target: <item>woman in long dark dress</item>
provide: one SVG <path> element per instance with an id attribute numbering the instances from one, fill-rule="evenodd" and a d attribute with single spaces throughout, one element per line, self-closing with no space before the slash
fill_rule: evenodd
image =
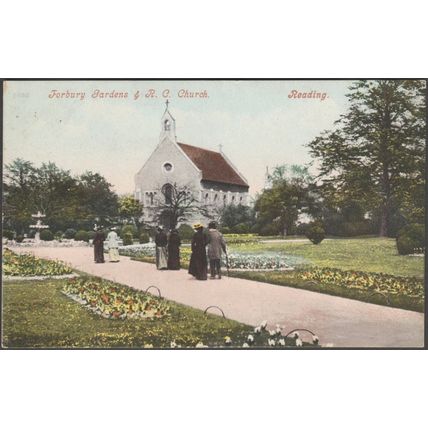
<path id="1" fill-rule="evenodd" d="M 180 237 L 177 230 L 173 229 L 170 233 L 168 240 L 168 269 L 173 270 L 180 270 L 180 248 L 181 242 Z"/>
<path id="2" fill-rule="evenodd" d="M 196 231 L 192 239 L 191 248 L 192 250 L 189 268 L 189 273 L 199 280 L 207 280 L 207 257 L 206 252 L 207 238 L 203 231 L 203 227 L 200 223 L 193 226 Z"/>
<path id="3" fill-rule="evenodd" d="M 104 263 L 104 244 L 105 236 L 102 230 L 98 229 L 96 232 L 93 242 L 94 248 L 94 253 L 95 263 Z"/>

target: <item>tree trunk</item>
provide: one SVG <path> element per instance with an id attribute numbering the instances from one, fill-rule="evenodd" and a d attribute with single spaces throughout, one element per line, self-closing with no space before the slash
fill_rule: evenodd
<path id="1" fill-rule="evenodd" d="M 381 208 L 381 215 L 380 228 L 379 235 L 380 237 L 384 237 L 388 236 L 389 222 L 389 212 L 387 204 L 383 204 Z"/>

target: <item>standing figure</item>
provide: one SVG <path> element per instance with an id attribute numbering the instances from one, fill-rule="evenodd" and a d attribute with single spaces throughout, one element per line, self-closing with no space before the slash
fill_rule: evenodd
<path id="1" fill-rule="evenodd" d="M 109 252 L 109 256 L 110 262 L 119 262 L 119 255 L 118 246 L 119 248 L 118 236 L 116 232 L 116 228 L 112 228 L 110 232 L 109 232 L 107 236 L 107 240 Z"/>
<path id="2" fill-rule="evenodd" d="M 208 228 L 209 226 L 208 237 L 208 257 L 210 261 L 210 278 L 215 280 L 215 276 L 218 275 L 218 278 L 221 279 L 221 260 L 222 250 L 226 255 L 226 244 L 223 236 L 217 229 L 216 222 L 210 222 Z"/>
<path id="3" fill-rule="evenodd" d="M 100 228 L 97 228 L 96 231 L 95 236 L 93 240 L 94 250 L 94 255 L 95 263 L 103 263 L 105 262 L 104 257 L 104 246 L 105 236 L 103 232 Z"/>
<path id="4" fill-rule="evenodd" d="M 192 251 L 191 256 L 189 267 L 189 273 L 199 280 L 207 280 L 207 257 L 206 252 L 207 238 L 203 231 L 203 226 L 199 223 L 192 226 L 196 231 L 192 239 L 191 246 Z"/>
<path id="5" fill-rule="evenodd" d="M 180 250 L 181 240 L 179 235 L 177 229 L 173 229 L 170 233 L 168 240 L 168 269 L 173 270 L 180 270 Z"/>
<path id="6" fill-rule="evenodd" d="M 161 227 L 157 227 L 157 232 L 155 236 L 156 252 L 156 265 L 158 270 L 165 270 L 168 268 L 168 264 L 167 249 L 168 239 L 166 234 Z"/>

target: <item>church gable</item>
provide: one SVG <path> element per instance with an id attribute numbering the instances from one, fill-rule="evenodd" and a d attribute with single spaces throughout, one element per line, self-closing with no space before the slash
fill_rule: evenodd
<path id="1" fill-rule="evenodd" d="M 147 189 L 154 190 L 159 188 L 166 183 L 178 183 L 182 185 L 190 185 L 200 181 L 201 177 L 201 173 L 193 163 L 185 156 L 176 143 L 172 141 L 168 138 L 164 138 L 159 144 L 141 169 L 136 175 L 135 179 L 137 190 L 142 189 Z"/>

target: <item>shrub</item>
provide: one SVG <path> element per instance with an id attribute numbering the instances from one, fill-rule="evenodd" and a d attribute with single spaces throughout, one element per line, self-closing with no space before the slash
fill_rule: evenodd
<path id="1" fill-rule="evenodd" d="M 76 230 L 71 228 L 67 229 L 66 230 L 64 233 L 64 238 L 67 239 L 74 239 L 74 238 L 76 234 Z"/>
<path id="2" fill-rule="evenodd" d="M 89 236 L 88 232 L 83 230 L 79 230 L 75 235 L 74 240 L 77 241 L 81 241 L 88 242 L 89 240 Z"/>
<path id="3" fill-rule="evenodd" d="M 23 242 L 24 238 L 24 236 L 22 235 L 18 235 L 15 240 L 16 240 L 17 243 L 19 243 Z"/>
<path id="4" fill-rule="evenodd" d="M 422 252 L 425 248 L 425 228 L 423 224 L 410 224 L 399 230 L 396 241 L 399 254 L 404 255 L 408 254 L 412 254 L 418 249 L 422 249 Z"/>
<path id="5" fill-rule="evenodd" d="M 123 244 L 124 246 L 128 245 L 132 245 L 133 243 L 133 234 L 129 232 L 124 234 L 122 240 L 123 238 Z"/>
<path id="6" fill-rule="evenodd" d="M 46 229 L 45 229 L 40 232 L 40 239 L 44 241 L 50 241 L 54 240 L 54 235 L 50 230 Z"/>
<path id="7" fill-rule="evenodd" d="M 260 229 L 259 234 L 263 236 L 272 236 L 279 235 L 280 229 L 278 224 L 272 223 L 271 223 L 263 225 Z"/>
<path id="8" fill-rule="evenodd" d="M 10 240 L 14 239 L 14 232 L 11 230 L 6 230 L 6 229 L 2 231 L 2 236 Z"/>
<path id="9" fill-rule="evenodd" d="M 150 242 L 150 238 L 148 233 L 147 232 L 143 232 L 140 234 L 139 241 L 140 244 L 144 244 Z"/>
<path id="10" fill-rule="evenodd" d="M 230 234 L 231 231 L 229 227 L 225 226 L 223 227 L 221 227 L 221 232 L 224 234 Z"/>
<path id="11" fill-rule="evenodd" d="M 233 227 L 233 232 L 239 234 L 246 234 L 250 232 L 250 228 L 248 224 L 244 223 L 241 223 Z"/>
<path id="12" fill-rule="evenodd" d="M 306 237 L 306 234 L 310 225 L 307 223 L 301 223 L 297 225 L 296 230 L 296 234 L 299 235 L 305 235 Z"/>
<path id="13" fill-rule="evenodd" d="M 317 222 L 314 222 L 309 225 L 306 233 L 306 237 L 314 244 L 318 244 L 322 242 L 322 241 L 325 237 L 325 232 L 323 227 L 321 223 Z"/>
<path id="14" fill-rule="evenodd" d="M 124 239 L 126 234 L 130 233 L 132 236 L 133 237 L 138 238 L 139 236 L 137 227 L 134 225 L 126 225 L 121 228 L 120 235 L 121 238 Z"/>
<path id="15" fill-rule="evenodd" d="M 183 224 L 179 226 L 178 231 L 181 238 L 181 239 L 188 240 L 192 239 L 194 232 L 193 228 L 189 225 L 187 224 Z"/>
<path id="16" fill-rule="evenodd" d="M 63 232 L 61 231 L 56 231 L 54 235 L 55 240 L 61 241 L 61 240 L 63 236 Z"/>

